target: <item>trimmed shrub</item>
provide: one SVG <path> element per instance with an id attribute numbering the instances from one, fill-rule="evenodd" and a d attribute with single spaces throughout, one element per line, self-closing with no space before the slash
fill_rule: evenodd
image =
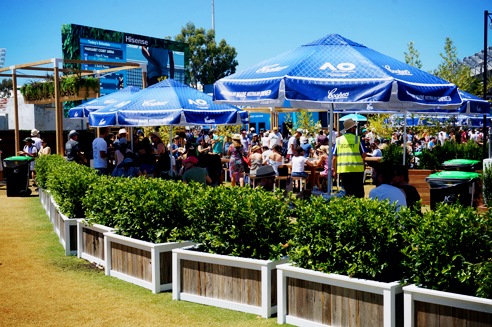
<path id="1" fill-rule="evenodd" d="M 96 183 L 99 178 L 94 169 L 72 162 L 68 162 L 59 162 L 53 165 L 47 179 L 47 187 L 52 193 L 56 202 L 60 207 L 61 212 L 70 218 L 83 218 L 84 216 L 82 205 L 82 201 L 84 198 L 89 185 Z"/>
<path id="2" fill-rule="evenodd" d="M 298 267 L 329 273 L 333 273 L 385 282 L 389 282 L 402 279 L 404 275 L 401 250 L 404 246 L 400 235 L 401 227 L 396 216 L 396 207 L 386 202 L 380 202 L 366 199 L 346 198 L 333 198 L 328 204 L 320 197 L 307 200 L 296 200 L 296 209 L 297 221 L 294 227 L 294 234 L 289 255 Z"/>
<path id="3" fill-rule="evenodd" d="M 202 243 L 202 249 L 206 252 L 259 259 L 272 260 L 281 258 L 287 254 L 286 246 L 291 236 L 292 227 L 290 221 L 291 211 L 280 190 L 274 193 L 265 191 L 261 188 L 253 189 L 246 187 L 220 187 L 206 188 L 199 198 L 195 198 L 193 204 L 186 209 L 192 220 L 193 232 L 193 240 Z"/>
<path id="4" fill-rule="evenodd" d="M 47 181 L 53 169 L 58 166 L 66 163 L 65 159 L 59 155 L 44 155 L 35 159 L 36 182 L 40 188 L 47 189 Z"/>
<path id="5" fill-rule="evenodd" d="M 403 239 L 407 246 L 402 252 L 404 256 L 403 261 L 409 272 L 408 281 L 427 288 L 475 296 L 492 297 L 492 278 L 490 274 L 492 270 L 492 216 L 489 212 L 485 215 L 478 214 L 473 208 L 456 205 L 443 205 L 432 211 L 425 212 L 422 216 L 415 216 L 406 211 L 401 211 L 400 216 L 406 227 L 402 232 Z"/>
<path id="6" fill-rule="evenodd" d="M 151 179 L 143 177 L 135 178 L 116 178 L 110 179 L 104 175 L 97 183 L 91 184 L 83 201 L 83 205 L 85 210 L 86 220 L 89 224 L 95 223 L 115 228 L 118 234 L 149 242 L 160 243 L 191 239 L 190 222 L 189 217 L 184 213 L 188 208 L 192 207 L 203 191 L 203 187 L 196 184 L 185 184 L 181 182 L 166 181 L 159 179 Z"/>

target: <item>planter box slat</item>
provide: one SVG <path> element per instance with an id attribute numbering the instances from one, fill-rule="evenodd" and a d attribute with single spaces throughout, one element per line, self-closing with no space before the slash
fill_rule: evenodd
<path id="1" fill-rule="evenodd" d="M 476 297 L 421 288 L 414 285 L 403 287 L 404 295 L 404 327 L 416 327 L 457 327 L 461 326 L 472 327 L 492 327 L 492 300 Z"/>
<path id="2" fill-rule="evenodd" d="M 277 287 L 271 283 L 276 283 L 276 266 L 287 261 L 287 259 L 276 261 L 251 259 L 199 252 L 189 248 L 173 250 L 173 300 L 183 300 L 261 315 L 267 317 L 276 312 L 277 294 Z"/>
<path id="3" fill-rule="evenodd" d="M 402 326 L 403 322 L 403 297 L 401 286 L 397 283 L 384 283 L 353 278 L 346 276 L 325 273 L 294 267 L 289 264 L 277 266 L 278 276 L 278 307 L 277 315 L 279 324 L 288 323 L 299 326 L 383 326 L 387 327 Z M 399 306 L 398 301 L 402 302 Z"/>

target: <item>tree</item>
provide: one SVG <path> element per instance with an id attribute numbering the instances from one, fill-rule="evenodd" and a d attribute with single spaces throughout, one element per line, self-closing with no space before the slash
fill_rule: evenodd
<path id="1" fill-rule="evenodd" d="M 10 93 L 13 89 L 13 81 L 10 77 L 9 79 L 3 79 L 1 83 L 0 84 L 0 98 L 10 97 L 11 95 L 11 93 Z"/>
<path id="2" fill-rule="evenodd" d="M 196 28 L 192 22 L 188 22 L 185 27 L 182 27 L 180 34 L 175 37 L 176 41 L 188 43 L 190 47 L 190 60 L 189 69 L 191 82 L 191 86 L 196 88 L 198 84 L 206 85 L 212 84 L 217 80 L 235 73 L 237 64 L 236 58 L 237 54 L 235 48 L 229 45 L 223 38 L 218 45 L 215 41 L 215 31 L 211 29 L 207 31 L 203 28 Z"/>
<path id="3" fill-rule="evenodd" d="M 446 37 L 445 46 L 445 53 L 440 53 L 441 58 L 443 59 L 437 68 L 432 73 L 436 76 L 454 84 L 458 86 L 460 90 L 470 92 L 473 85 L 473 79 L 471 75 L 471 71 L 470 67 L 461 62 L 458 58 L 457 48 L 453 46 L 453 41 L 448 37 Z"/>
<path id="4" fill-rule="evenodd" d="M 293 119 L 290 114 L 286 114 L 286 126 L 292 136 L 297 129 L 301 129 L 309 134 L 313 136 L 317 134 L 322 127 L 320 121 L 315 122 L 312 117 L 312 113 L 302 110 L 302 111 L 292 113 L 295 117 L 295 122 L 294 124 Z"/>
<path id="5" fill-rule="evenodd" d="M 405 63 L 409 64 L 410 65 L 419 69 L 421 69 L 422 65 L 422 64 L 419 58 L 420 57 L 420 53 L 414 48 L 414 42 L 410 42 L 407 46 L 408 46 L 408 53 L 406 52 L 404 53 L 405 57 Z"/>

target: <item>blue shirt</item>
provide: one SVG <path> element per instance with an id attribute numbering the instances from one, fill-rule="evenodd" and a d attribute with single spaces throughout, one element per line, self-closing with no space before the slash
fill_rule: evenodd
<path id="1" fill-rule="evenodd" d="M 306 144 L 302 144 L 301 146 L 305 152 L 304 157 L 308 157 L 312 148 L 310 144 L 308 143 L 304 143 Z"/>

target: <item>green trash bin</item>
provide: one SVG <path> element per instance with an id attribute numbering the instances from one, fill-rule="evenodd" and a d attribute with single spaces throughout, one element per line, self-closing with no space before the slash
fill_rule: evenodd
<path id="1" fill-rule="evenodd" d="M 438 202 L 443 202 L 447 204 L 460 203 L 464 206 L 473 206 L 473 202 L 475 197 L 476 187 L 476 182 L 480 176 L 480 174 L 472 172 L 456 171 L 443 171 L 443 172 L 432 174 L 426 178 L 426 182 L 429 184 L 430 190 L 430 194 L 431 210 L 434 210 Z"/>
<path id="2" fill-rule="evenodd" d="M 450 160 L 443 162 L 442 167 L 447 171 L 458 171 L 471 172 L 475 172 L 476 168 L 480 165 L 480 161 L 475 160 L 463 159 L 452 159 L 454 160 Z"/>
<path id="3" fill-rule="evenodd" d="M 30 162 L 34 160 L 34 158 L 28 157 L 15 156 L 4 159 L 4 164 L 6 172 L 7 184 L 7 197 L 25 196 L 29 196 L 31 193 L 29 186 Z"/>

